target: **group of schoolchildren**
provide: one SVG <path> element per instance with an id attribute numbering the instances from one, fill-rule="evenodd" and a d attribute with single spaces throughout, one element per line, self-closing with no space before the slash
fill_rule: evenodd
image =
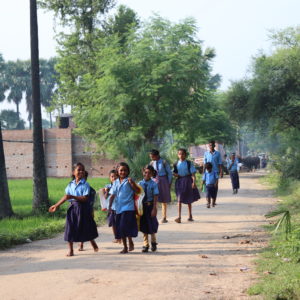
<path id="1" fill-rule="evenodd" d="M 182 148 L 178 150 L 178 161 L 174 164 L 172 173 L 169 163 L 161 158 L 158 150 L 150 150 L 151 163 L 143 168 L 143 179 L 137 184 L 130 176 L 130 169 L 127 163 L 123 162 L 119 163 L 116 170 L 112 170 L 109 175 L 110 181 L 102 190 L 107 200 L 108 218 L 108 225 L 113 228 L 114 242 L 123 244 L 123 248 L 120 253 L 124 254 L 134 250 L 133 238 L 137 237 L 139 231 L 143 232 L 143 245 L 142 252 L 148 252 L 151 244 L 151 251 L 155 252 L 157 248 L 156 234 L 158 230 L 157 207 L 159 201 L 162 205 L 162 223 L 167 223 L 167 204 L 172 200 L 170 191 L 173 175 L 176 179 L 175 184 L 175 191 L 178 202 L 178 216 L 174 221 L 181 224 L 181 215 L 182 203 L 188 205 L 188 221 L 193 222 L 192 209 L 192 203 L 200 199 L 200 194 L 196 184 L 196 169 L 193 163 L 187 159 L 187 151 Z M 66 188 L 64 197 L 54 205 L 49 208 L 49 212 L 55 212 L 58 207 L 67 201 L 71 204 L 67 210 L 65 234 L 64 239 L 68 242 L 69 250 L 67 256 L 74 256 L 73 242 L 80 242 L 79 250 L 83 251 L 83 243 L 89 241 L 95 252 L 99 251 L 95 239 L 98 235 L 97 227 L 93 217 L 93 200 L 96 192 L 87 183 L 87 173 L 82 163 L 74 165 L 73 179 Z M 220 153 L 214 149 L 215 145 L 213 141 L 209 145 L 210 150 L 206 152 L 204 157 L 205 169 L 202 179 L 202 184 L 206 189 L 207 207 L 216 206 L 219 174 L 222 174 Z M 138 225 L 134 200 L 134 195 L 140 192 L 140 186 L 144 192 L 144 197 L 142 202 L 143 212 Z M 236 169 L 236 161 L 234 157 L 229 164 L 229 169 L 234 173 Z M 232 174 L 231 178 L 235 178 L 235 184 L 238 180 L 238 174 Z M 234 191 L 240 188 L 235 186 Z M 151 240 L 149 244 L 149 234 Z"/>

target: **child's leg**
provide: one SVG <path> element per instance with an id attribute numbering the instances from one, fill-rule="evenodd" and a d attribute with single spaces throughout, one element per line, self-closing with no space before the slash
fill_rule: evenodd
<path id="1" fill-rule="evenodd" d="M 132 238 L 133 237 L 128 237 L 129 245 L 129 251 L 133 251 L 134 249 L 134 244 Z"/>
<path id="2" fill-rule="evenodd" d="M 174 220 L 178 223 L 181 223 L 181 212 L 182 206 L 181 202 L 178 202 L 178 218 L 177 218 Z"/>
<path id="3" fill-rule="evenodd" d="M 78 251 L 79 249 L 79 251 L 83 251 L 84 249 L 83 245 L 85 244 L 82 242 L 80 242 L 79 247 Z"/>
<path id="4" fill-rule="evenodd" d="M 68 256 L 74 256 L 73 243 L 74 242 L 68 242 L 69 251 L 67 255 Z"/>
<path id="5" fill-rule="evenodd" d="M 207 208 L 210 208 L 211 200 L 211 198 L 207 196 L 206 200 L 207 198 Z"/>
<path id="6" fill-rule="evenodd" d="M 115 238 L 115 240 L 112 242 L 117 243 L 121 243 L 121 239 L 116 239 L 116 228 L 115 226 L 112 226 L 113 234 Z"/>
<path id="7" fill-rule="evenodd" d="M 188 210 L 189 216 L 188 221 L 193 221 L 192 214 L 192 204 L 190 204 L 192 203 L 188 204 Z"/>
<path id="8" fill-rule="evenodd" d="M 148 252 L 149 246 L 148 234 L 144 233 L 143 236 L 143 247 L 142 252 Z"/>
<path id="9" fill-rule="evenodd" d="M 123 250 L 119 253 L 123 254 L 128 253 L 127 241 L 126 237 L 124 238 L 122 238 L 123 246 Z"/>
<path id="10" fill-rule="evenodd" d="M 162 203 L 162 213 L 163 221 L 166 222 L 167 220 L 167 203 Z"/>
<path id="11" fill-rule="evenodd" d="M 90 241 L 90 242 L 95 252 L 98 252 L 99 249 L 96 242 L 93 240 Z"/>
<path id="12" fill-rule="evenodd" d="M 154 232 L 152 235 L 151 233 L 151 249 L 153 252 L 157 250 L 157 246 L 156 235 Z"/>

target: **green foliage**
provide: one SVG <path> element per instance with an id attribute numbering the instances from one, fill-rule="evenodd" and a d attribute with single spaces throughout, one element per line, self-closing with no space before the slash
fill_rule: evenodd
<path id="1" fill-rule="evenodd" d="M 19 117 L 18 113 L 12 110 L 2 110 L 0 113 L 0 120 L 2 123 L 2 128 L 5 129 L 25 129 L 25 121 L 19 118 Z"/>
<path id="2" fill-rule="evenodd" d="M 275 233 L 277 232 L 280 227 L 282 227 L 285 233 L 286 237 L 287 240 L 288 238 L 288 236 L 291 232 L 291 216 L 289 210 L 287 210 L 282 208 L 273 211 L 265 215 L 266 218 L 271 218 L 276 217 L 280 215 L 282 215 L 282 217 L 278 219 L 275 225 Z"/>
<path id="3" fill-rule="evenodd" d="M 251 287 L 248 291 L 250 295 L 254 295 L 261 294 L 264 299 L 299 299 L 300 295 L 300 217 L 300 206 L 299 202 L 300 192 L 300 182 L 286 178 L 282 178 L 280 173 L 273 173 L 264 180 L 266 184 L 271 184 L 276 190 L 276 195 L 282 199 L 277 209 L 269 214 L 267 214 L 271 217 L 279 216 L 282 212 L 285 216 L 281 217 L 278 221 L 272 228 L 275 228 L 287 221 L 283 231 L 273 235 L 269 247 L 264 250 L 260 258 L 257 262 L 257 268 L 261 277 L 260 281 Z M 289 223 L 289 214 L 293 222 Z"/>

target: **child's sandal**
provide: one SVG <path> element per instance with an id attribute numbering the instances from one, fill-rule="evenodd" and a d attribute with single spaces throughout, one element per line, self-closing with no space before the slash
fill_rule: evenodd
<path id="1" fill-rule="evenodd" d="M 142 251 L 143 253 L 147 253 L 149 249 L 149 246 L 143 246 Z"/>
<path id="2" fill-rule="evenodd" d="M 153 242 L 151 242 L 151 251 L 154 252 L 157 250 L 157 243 Z"/>

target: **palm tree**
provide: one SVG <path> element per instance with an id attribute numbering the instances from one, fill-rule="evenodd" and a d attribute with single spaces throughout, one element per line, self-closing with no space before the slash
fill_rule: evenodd
<path id="1" fill-rule="evenodd" d="M 0 219 L 2 218 L 9 217 L 13 215 L 12 205 L 11 205 L 8 186 L 6 170 L 5 164 L 5 160 L 3 144 L 2 135 L 1 124 L 1 120 L 0 123 Z"/>
<path id="2" fill-rule="evenodd" d="M 39 59 L 38 38 L 37 8 L 36 0 L 30 0 L 30 26 L 31 48 L 31 66 L 32 88 L 32 101 L 33 123 L 33 180 L 34 184 L 33 189 L 33 210 L 44 210 L 48 208 L 49 204 L 46 172 L 43 142 L 42 121 L 41 112 L 40 89 Z"/>

